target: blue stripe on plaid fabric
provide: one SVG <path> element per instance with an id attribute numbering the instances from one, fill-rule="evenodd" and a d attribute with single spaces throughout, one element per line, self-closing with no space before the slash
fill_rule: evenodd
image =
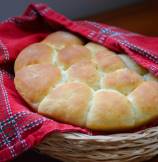
<path id="1" fill-rule="evenodd" d="M 41 119 L 37 119 L 33 121 L 22 127 L 22 130 L 25 132 L 32 129 L 34 127 L 36 127 L 41 124 L 48 119 L 44 118 L 39 118 Z"/>
<path id="2" fill-rule="evenodd" d="M 0 89 L 1 87 L 0 92 L 1 93 L 3 94 L 0 96 L 3 96 L 6 108 L 7 108 L 7 112 L 9 117 L 10 117 L 11 113 L 10 107 L 8 99 L 8 95 L 4 85 L 3 78 L 3 74 L 1 70 L 0 73 Z M 1 133 L 4 144 L 9 148 L 10 146 L 10 140 L 9 142 L 8 138 L 3 131 L 3 129 L 2 125 L 0 125 Z M 10 148 L 10 152 L 13 158 L 14 157 L 16 156 L 15 151 L 13 148 Z"/>
<path id="3" fill-rule="evenodd" d="M 130 49 L 131 49 L 146 57 L 155 63 L 158 64 L 158 57 L 153 54 L 151 53 L 153 52 L 150 52 L 140 47 L 133 44 L 128 41 L 127 41 L 126 37 L 130 37 L 132 36 L 139 35 L 139 34 L 131 32 L 121 31 L 114 31 L 118 28 L 114 27 L 110 27 L 112 26 L 106 27 L 105 26 L 95 22 L 87 21 L 85 22 L 92 26 L 96 28 L 96 30 L 97 30 L 101 31 L 98 33 L 98 40 L 99 38 L 98 42 L 100 43 L 104 43 L 105 40 L 110 37 L 111 39 L 113 36 L 113 39 L 119 42 L 124 45 Z M 94 38 L 92 37 L 96 36 L 94 31 L 92 31 L 89 35 L 90 38 Z"/>
<path id="4" fill-rule="evenodd" d="M 5 138 L 6 136 L 5 140 L 3 137 L 3 139 L 0 143 L 0 148 L 1 148 L 7 144 L 10 143 L 19 137 L 16 132 L 18 130 L 15 130 L 12 126 L 12 130 L 11 127 L 11 123 L 12 125 L 14 120 L 17 124 L 17 120 L 23 120 L 33 114 L 34 113 L 29 112 L 25 113 L 27 112 L 19 112 L 15 114 L 9 118 L 1 122 L 0 123 L 0 138 L 3 132 L 4 134 L 5 132 Z M 32 129 L 32 128 L 36 127 L 41 124 L 46 120 L 46 119 L 42 117 L 40 118 L 35 120 L 26 124 L 27 125 L 23 125 L 23 124 L 19 126 L 18 124 L 19 132 L 21 134 L 22 134 L 27 131 Z M 25 145 L 24 140 L 22 140 L 22 141 Z M 8 131 L 7 133 L 7 129 L 11 129 Z"/>
<path id="5" fill-rule="evenodd" d="M 19 119 L 19 118 L 24 116 L 25 115 L 29 115 L 30 113 L 31 112 L 21 111 L 23 112 L 19 112 L 15 114 L 9 118 L 7 118 L 7 119 L 0 122 L 0 123 L 2 126 L 3 127 L 7 125 L 8 124 L 10 124 L 13 119 L 15 120 Z"/>
<path id="6" fill-rule="evenodd" d="M 0 87 L 1 105 L 5 108 L 4 110 L 7 115 L 5 119 L 2 121 L 0 121 L 0 140 L 1 140 L 0 144 L 0 148 L 4 148 L 5 147 L 9 148 L 11 156 L 13 157 L 17 156 L 16 153 L 16 151 L 14 147 L 14 141 L 18 141 L 23 149 L 23 151 L 28 149 L 28 145 L 25 140 L 22 137 L 24 133 L 25 132 L 39 126 L 40 125 L 47 119 L 41 116 L 38 116 L 34 118 L 31 117 L 34 116 L 35 113 L 28 111 L 24 111 L 18 112 L 14 114 L 13 115 L 12 110 L 9 102 L 8 93 L 5 87 L 4 83 L 5 79 L 9 77 L 7 73 L 1 69 L 0 70 Z M 0 160 L 4 161 L 5 160 L 0 158 Z M 6 76 L 8 77 L 3 77 Z"/>

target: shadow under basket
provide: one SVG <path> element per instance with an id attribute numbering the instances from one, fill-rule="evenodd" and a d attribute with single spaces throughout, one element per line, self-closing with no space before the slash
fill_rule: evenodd
<path id="1" fill-rule="evenodd" d="M 109 135 L 102 135 L 92 136 L 84 134 L 78 133 L 54 133 L 46 137 L 35 149 L 41 153 L 66 162 L 139 162 L 148 160 L 152 158 L 158 154 L 158 126 L 139 131 L 135 133 L 125 133 Z"/>

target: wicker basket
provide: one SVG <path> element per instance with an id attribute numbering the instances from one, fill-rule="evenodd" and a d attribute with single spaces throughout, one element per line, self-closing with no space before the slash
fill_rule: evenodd
<path id="1" fill-rule="evenodd" d="M 110 135 L 100 136 L 91 136 L 83 134 L 77 133 L 54 133 L 45 138 L 43 142 L 36 147 L 36 148 L 40 153 L 49 155 L 50 156 L 61 160 L 65 162 L 139 162 L 147 160 L 152 158 L 158 154 L 158 127 L 153 127 L 134 133 L 126 133 Z"/>

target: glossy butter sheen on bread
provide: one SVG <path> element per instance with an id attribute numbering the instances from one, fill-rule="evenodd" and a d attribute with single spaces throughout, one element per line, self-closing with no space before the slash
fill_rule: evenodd
<path id="1" fill-rule="evenodd" d="M 43 41 L 36 43 L 30 45 L 21 51 L 16 60 L 14 68 L 15 74 L 14 84 L 17 90 L 24 100 L 34 109 L 39 113 L 59 121 L 99 131 L 115 131 L 132 129 L 147 123 L 158 117 L 158 79 L 151 75 L 143 68 L 138 65 L 125 54 L 117 54 L 98 44 L 91 42 L 85 44 L 79 37 L 71 33 L 64 31 L 57 31 L 47 36 Z"/>

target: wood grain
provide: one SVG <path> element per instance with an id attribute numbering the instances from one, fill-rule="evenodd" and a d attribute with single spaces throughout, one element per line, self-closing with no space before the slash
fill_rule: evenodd
<path id="1" fill-rule="evenodd" d="M 86 19 L 88 20 L 101 22 L 116 26 L 127 29 L 131 31 L 151 36 L 158 36 L 158 1 L 156 0 L 147 0 L 142 3 L 140 3 L 136 5 L 128 6 L 112 11 L 100 13 L 100 14 L 89 17 L 82 18 L 82 19 Z M 43 155 L 41 155 L 33 151 L 28 151 L 21 155 L 16 159 L 12 161 L 15 162 L 22 162 L 20 161 L 27 162 L 31 161 L 46 162 L 60 162 L 56 160 Z M 158 162 L 158 157 L 148 161 L 149 162 Z"/>

